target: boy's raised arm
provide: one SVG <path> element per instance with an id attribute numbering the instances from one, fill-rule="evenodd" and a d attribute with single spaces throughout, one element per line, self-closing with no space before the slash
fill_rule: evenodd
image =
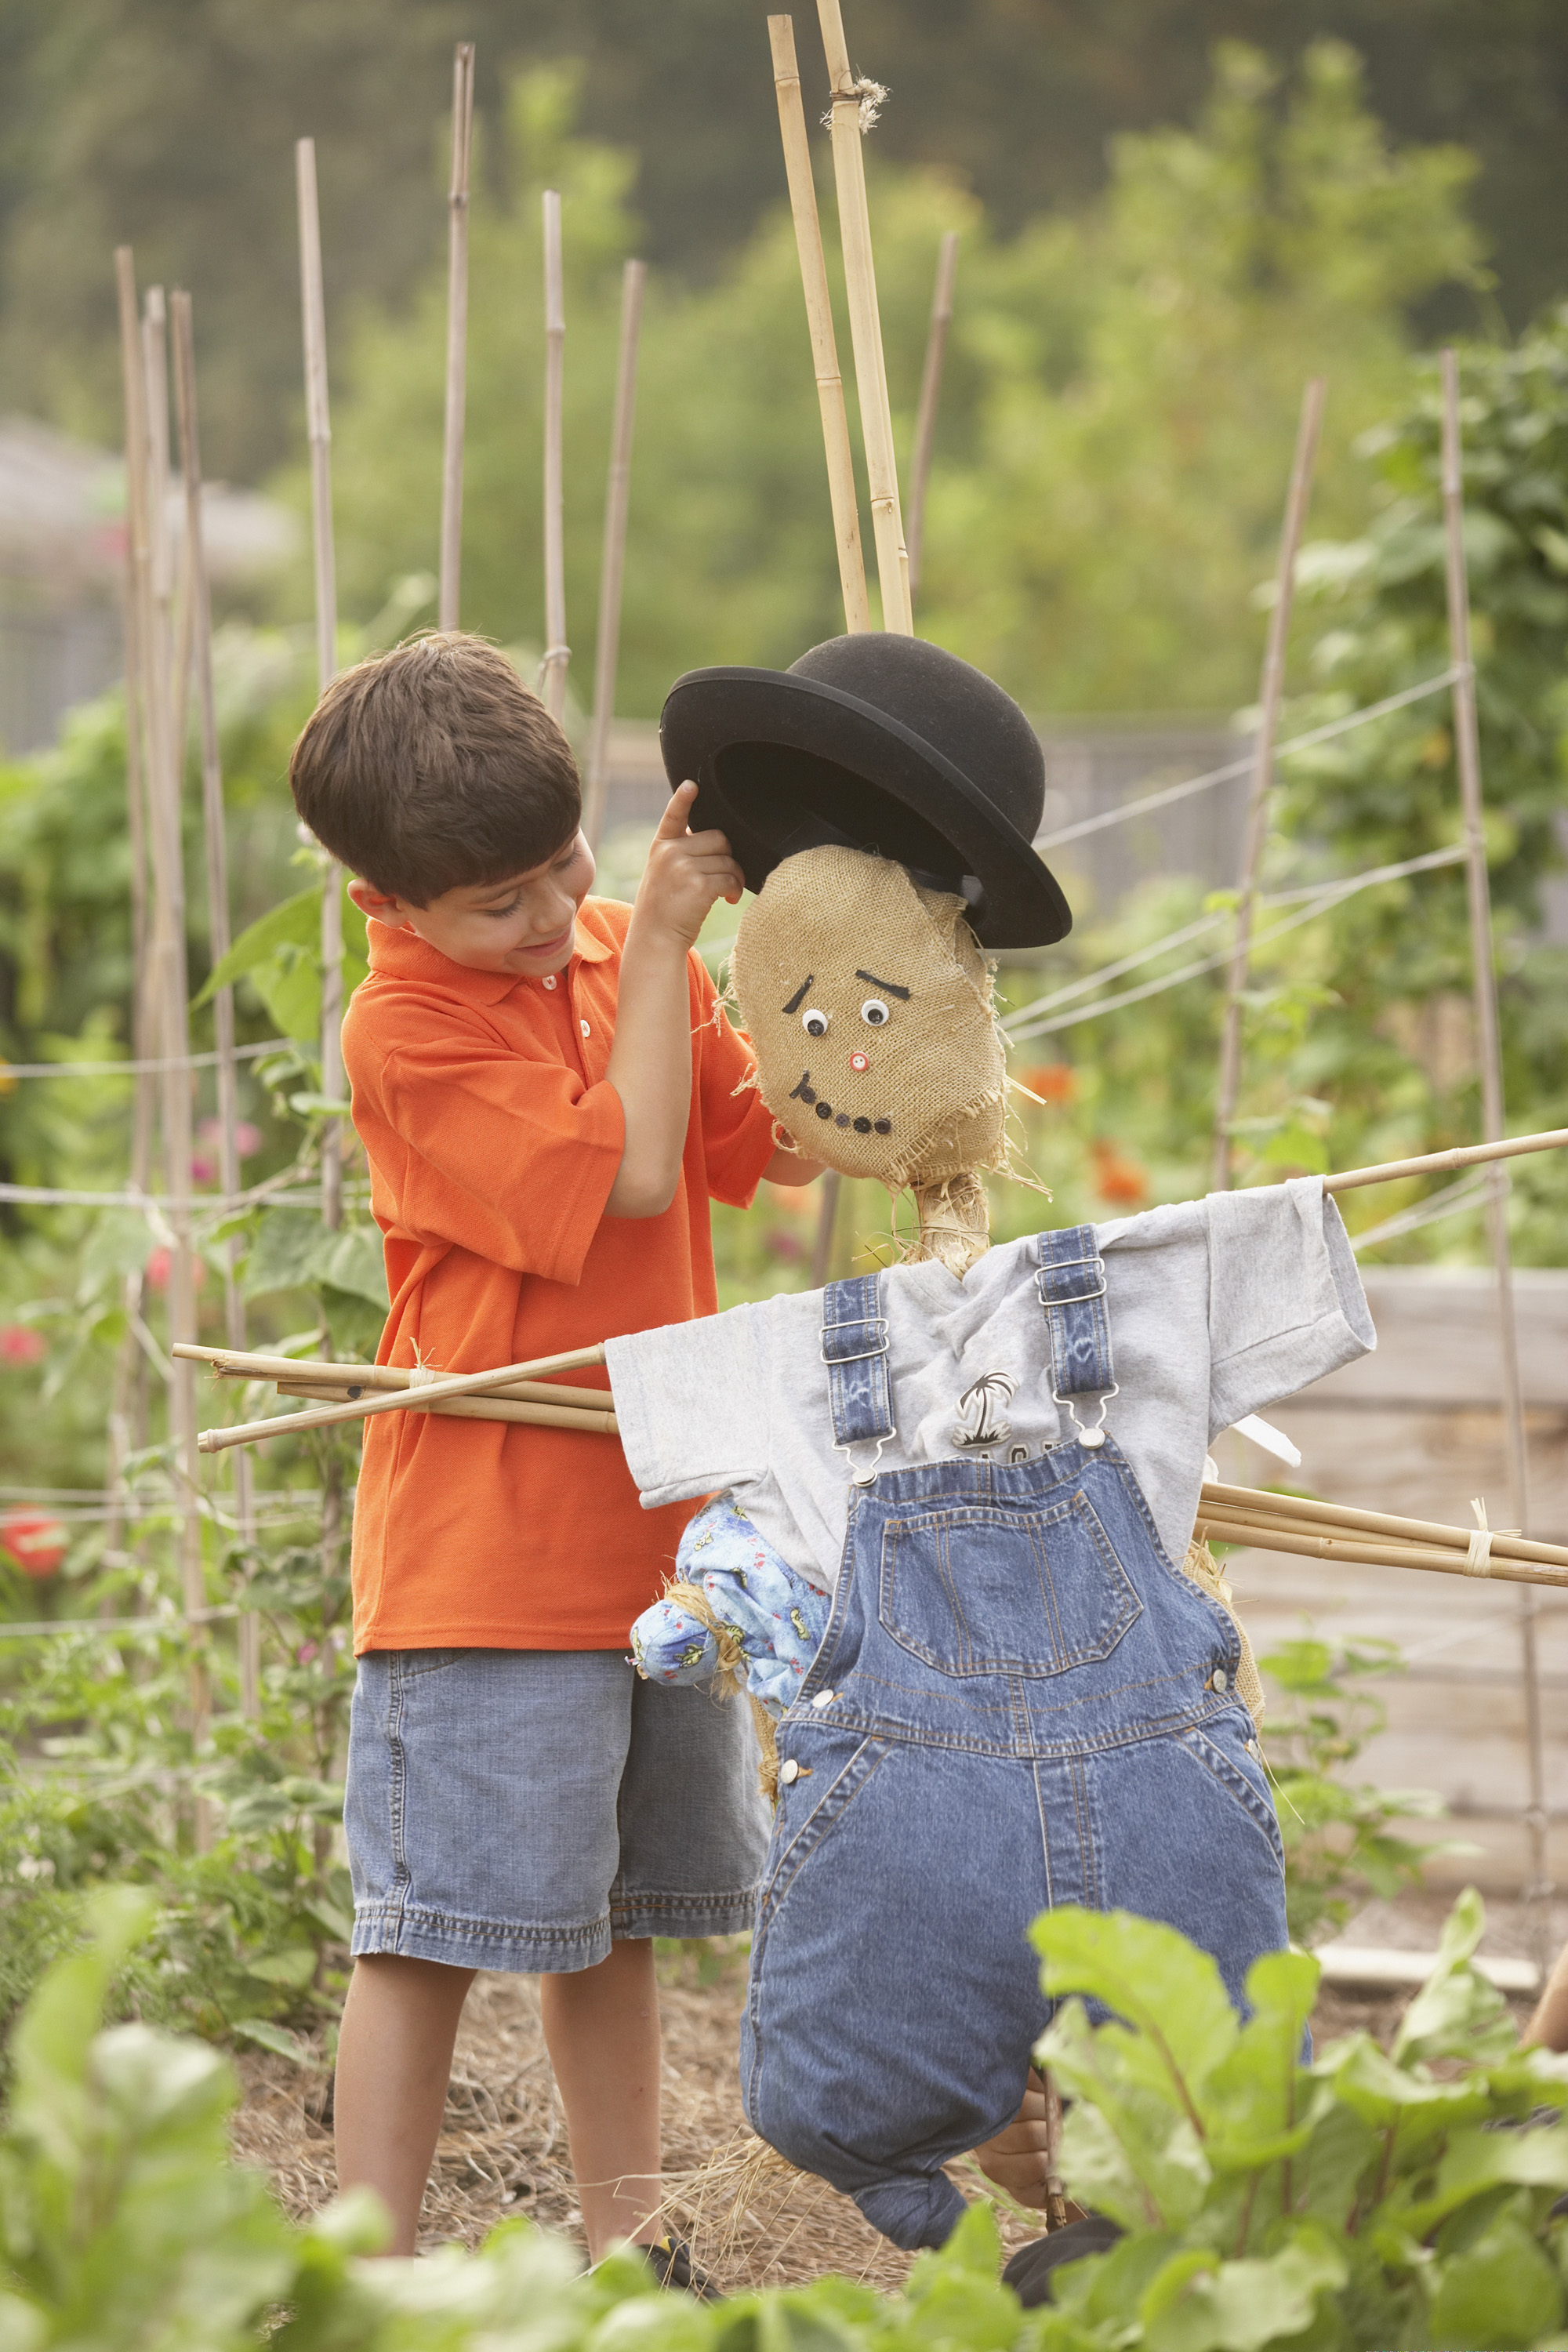
<path id="1" fill-rule="evenodd" d="M 606 1215 L 643 1219 L 662 1214 L 674 1198 L 690 1116 L 692 1072 L 688 955 L 712 905 L 721 898 L 736 904 L 743 891 L 743 879 L 721 832 L 689 833 L 686 821 L 698 787 L 686 782 L 674 793 L 654 837 L 623 950 L 615 1038 L 605 1076 L 620 1098 L 626 1123 L 622 1162 L 605 1204 Z"/>

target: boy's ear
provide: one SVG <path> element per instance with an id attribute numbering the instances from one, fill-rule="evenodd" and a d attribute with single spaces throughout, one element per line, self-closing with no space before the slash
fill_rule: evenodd
<path id="1" fill-rule="evenodd" d="M 353 877 L 347 881 L 347 893 L 353 904 L 367 917 L 393 929 L 408 928 L 411 919 L 401 899 L 382 893 L 363 877 Z"/>

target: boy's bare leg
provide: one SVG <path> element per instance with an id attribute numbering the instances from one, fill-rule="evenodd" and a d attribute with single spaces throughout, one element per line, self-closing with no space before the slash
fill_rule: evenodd
<path id="1" fill-rule="evenodd" d="M 640 1939 L 616 1942 L 605 1960 L 585 1970 L 543 1975 L 540 1981 L 543 2030 L 567 2121 L 573 2166 L 592 2261 L 597 2261 L 617 2238 L 651 2242 L 661 2233 L 649 2221 L 660 2200 L 660 2033 L 652 1942 Z"/>
<path id="2" fill-rule="evenodd" d="M 1526 2045 L 1540 2044 L 1557 2053 L 1568 2049 L 1568 1947 L 1564 1947 L 1553 1966 L 1536 2009 L 1521 2038 Z"/>
<path id="3" fill-rule="evenodd" d="M 334 2118 L 339 2189 L 367 2185 L 382 2198 L 393 2218 L 394 2236 L 386 2252 L 410 2256 L 445 2106 L 458 2020 L 475 1970 L 403 1957 L 375 1954 L 356 1959 L 342 2017 L 335 2077 Z"/>

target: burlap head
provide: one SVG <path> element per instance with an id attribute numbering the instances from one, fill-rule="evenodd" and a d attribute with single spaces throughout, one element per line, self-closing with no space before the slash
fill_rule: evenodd
<path id="1" fill-rule="evenodd" d="M 847 1175 L 876 1178 L 896 1190 L 1003 1164 L 1005 1062 L 992 1012 L 990 975 L 955 895 L 920 888 L 900 865 L 856 848 L 827 845 L 792 856 L 775 868 L 741 919 L 730 969 L 741 1018 L 757 1055 L 762 1098 L 803 1151 Z"/>

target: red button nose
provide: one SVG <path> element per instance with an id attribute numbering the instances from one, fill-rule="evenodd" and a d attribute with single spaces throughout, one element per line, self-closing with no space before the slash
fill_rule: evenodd
<path id="1" fill-rule="evenodd" d="M 869 1059 L 864 1052 L 855 1051 L 849 1056 L 849 1067 L 858 1073 L 864 1073 L 869 1068 Z"/>

